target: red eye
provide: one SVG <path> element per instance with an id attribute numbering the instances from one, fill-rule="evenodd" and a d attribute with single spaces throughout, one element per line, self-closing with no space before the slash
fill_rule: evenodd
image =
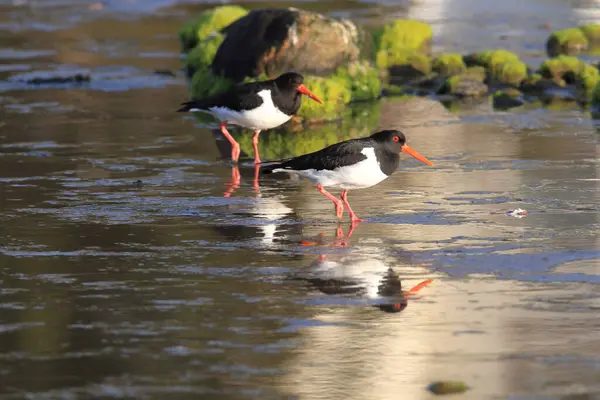
<path id="1" fill-rule="evenodd" d="M 399 142 L 399 137 L 398 136 L 394 136 L 393 139 L 395 142 Z"/>

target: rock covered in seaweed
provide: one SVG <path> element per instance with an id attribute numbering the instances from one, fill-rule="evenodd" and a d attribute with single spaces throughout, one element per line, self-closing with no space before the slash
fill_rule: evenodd
<path id="1" fill-rule="evenodd" d="M 463 73 L 456 75 L 447 78 L 445 82 L 438 92 L 440 94 L 451 94 L 459 98 L 470 97 L 480 97 L 488 93 L 488 86 L 484 82 L 486 72 L 483 67 L 475 66 L 466 69 Z"/>
<path id="2" fill-rule="evenodd" d="M 502 49 L 497 49 L 477 53 L 473 53 L 464 57 L 465 63 L 469 66 L 482 66 L 486 68 L 487 76 L 487 81 L 494 81 L 514 86 L 518 86 L 527 76 L 527 68 L 526 64 L 522 62 L 516 54 Z"/>
<path id="3" fill-rule="evenodd" d="M 587 24 L 578 27 L 574 27 L 560 30 L 552 33 L 547 40 L 546 45 L 546 49 L 549 56 L 554 57 L 560 55 L 576 55 L 600 45 L 600 24 Z"/>

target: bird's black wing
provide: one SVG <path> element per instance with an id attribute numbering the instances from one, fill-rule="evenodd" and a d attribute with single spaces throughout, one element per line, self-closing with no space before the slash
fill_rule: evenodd
<path id="1" fill-rule="evenodd" d="M 252 82 L 247 84 L 238 85 L 225 92 L 220 93 L 200 99 L 194 99 L 190 101 L 182 103 L 178 112 L 187 112 L 194 108 L 206 110 L 212 107 L 225 107 L 232 110 L 237 111 L 253 109 L 260 106 L 264 101 L 258 94 L 261 90 L 266 89 L 265 82 Z"/>
<path id="2" fill-rule="evenodd" d="M 363 139 L 355 139 L 342 142 L 332 145 L 315 152 L 284 160 L 280 163 L 267 165 L 261 169 L 263 173 L 271 173 L 275 169 L 281 169 L 293 171 L 300 171 L 309 169 L 322 170 L 332 170 L 341 167 L 351 165 L 364 160 L 368 158 L 360 151 L 369 144 L 369 138 Z"/>

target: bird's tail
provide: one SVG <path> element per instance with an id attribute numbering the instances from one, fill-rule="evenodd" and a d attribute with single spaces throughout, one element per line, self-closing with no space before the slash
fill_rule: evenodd
<path id="1" fill-rule="evenodd" d="M 196 101 L 191 101 L 181 103 L 181 108 L 176 111 L 178 112 L 185 112 L 196 111 L 200 111 L 200 108 Z"/>
<path id="2" fill-rule="evenodd" d="M 261 174 L 271 174 L 277 169 L 281 167 L 281 164 L 277 163 L 269 164 L 265 165 L 265 163 L 261 163 L 261 167 L 260 170 Z"/>

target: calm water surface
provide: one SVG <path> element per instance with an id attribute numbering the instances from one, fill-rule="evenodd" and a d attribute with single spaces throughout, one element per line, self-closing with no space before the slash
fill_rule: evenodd
<path id="1" fill-rule="evenodd" d="M 180 69 L 176 32 L 182 22 L 203 5 L 170 6 L 172 2 L 105 2 L 102 8 L 83 1 L 26 2 L 1 2 L 3 41 L 0 57 L 0 393 L 2 399 L 149 398 L 183 398 L 424 399 L 432 397 L 424 388 L 435 379 L 459 379 L 472 386 L 463 399 L 596 399 L 600 394 L 600 279 L 598 127 L 588 114 L 574 105 L 558 110 L 530 107 L 508 113 L 494 111 L 486 102 L 451 112 L 414 99 L 386 99 L 378 108 L 367 110 L 369 124 L 320 127 L 282 136 L 281 131 L 263 133 L 264 151 L 276 154 L 286 144 L 364 136 L 380 127 L 403 127 L 412 146 L 437 163 L 433 168 L 405 158 L 398 173 L 375 188 L 350 192 L 350 200 L 359 216 L 368 219 L 348 236 L 349 224 L 336 225 L 331 204 L 306 182 L 269 176 L 253 183 L 254 169 L 248 161 L 240 166 L 241 181 L 235 185 L 227 143 L 206 125 L 173 111 L 188 96 L 184 78 L 154 74 L 154 69 Z M 383 14 L 425 19 L 435 24 L 438 48 L 470 50 L 500 46 L 512 48 L 531 60 L 540 59 L 547 31 L 539 23 L 569 26 L 593 15 L 593 3 L 531 2 L 518 17 L 505 4 L 474 12 L 473 18 L 458 14 L 473 5 L 464 0 L 418 4 L 354 2 L 306 3 L 306 7 L 364 19 Z M 37 87 L 21 80 L 58 70 L 80 70 L 92 74 L 91 84 Z M 505 215 L 517 206 L 530 212 L 524 219 Z M 460 41 L 475 31 L 481 32 L 481 42 Z"/>

